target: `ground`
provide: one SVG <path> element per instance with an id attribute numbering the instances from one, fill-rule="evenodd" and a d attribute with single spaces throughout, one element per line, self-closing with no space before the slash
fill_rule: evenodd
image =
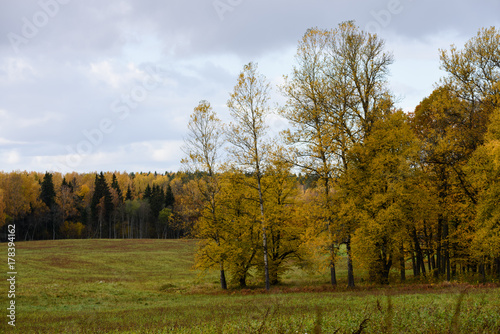
<path id="1" fill-rule="evenodd" d="M 388 287 L 374 286 L 362 281 L 360 275 L 357 289 L 351 290 L 345 289 L 343 262 L 339 263 L 339 287 L 335 289 L 328 286 L 328 272 L 310 273 L 297 268 L 285 275 L 282 284 L 267 292 L 260 288 L 261 284 L 257 278 L 249 282 L 254 285 L 245 290 L 231 289 L 223 293 L 218 287 L 218 275 L 216 271 L 203 274 L 193 270 L 193 255 L 196 245 L 195 240 L 61 240 L 16 243 L 16 332 L 23 333 L 335 333 L 386 333 L 390 332 L 399 333 L 500 333 L 500 290 L 497 284 L 484 285 L 454 282 L 449 283 L 415 282 L 402 285 L 393 283 Z M 0 324 L 0 332 L 11 332 L 13 328 L 8 323 L 7 313 L 9 285 L 5 282 L 0 304 L 5 313 Z M 7 244 L 1 244 L 3 253 L 7 254 Z"/>

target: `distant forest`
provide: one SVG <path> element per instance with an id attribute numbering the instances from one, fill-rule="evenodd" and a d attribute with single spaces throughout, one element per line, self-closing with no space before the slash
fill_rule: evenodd
<path id="1" fill-rule="evenodd" d="M 149 172 L 131 173 L 114 172 L 86 173 L 72 173 L 66 174 L 56 173 L 16 172 L 0 173 L 0 206 L 2 233 L 6 234 L 6 224 L 17 224 L 17 241 L 83 238 L 151 238 L 174 239 L 194 236 L 193 228 L 200 214 L 201 199 L 194 188 L 194 181 L 201 177 L 203 173 L 168 172 L 161 174 Z M 300 175 L 295 177 L 298 183 L 307 184 L 314 183 L 312 178 Z"/>

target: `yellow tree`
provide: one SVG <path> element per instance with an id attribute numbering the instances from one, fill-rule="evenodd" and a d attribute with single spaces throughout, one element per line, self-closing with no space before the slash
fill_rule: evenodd
<path id="1" fill-rule="evenodd" d="M 359 225 L 354 238 L 354 248 L 358 261 L 369 269 L 370 279 L 383 284 L 388 283 L 390 269 L 404 254 L 401 249 L 407 236 L 405 223 L 407 218 L 404 212 L 412 209 L 406 207 L 408 200 L 413 194 L 412 189 L 415 182 L 410 182 L 414 176 L 413 166 L 417 160 L 418 147 L 416 138 L 407 121 L 406 115 L 401 111 L 394 112 L 388 111 L 388 113 L 373 123 L 370 134 L 365 139 L 362 145 L 356 145 L 351 152 L 354 166 L 350 175 L 351 189 L 355 189 L 355 193 L 359 211 L 358 215 Z"/>
<path id="2" fill-rule="evenodd" d="M 427 172 L 434 184 L 432 188 L 440 208 L 434 232 L 436 251 L 436 275 L 446 275 L 447 280 L 451 279 L 452 272 L 457 264 L 466 264 L 464 259 L 468 257 L 467 253 L 470 248 L 469 240 L 470 232 L 474 229 L 469 226 L 473 220 L 475 207 L 477 203 L 477 190 L 468 178 L 465 168 L 474 151 L 484 142 L 484 136 L 486 129 L 489 109 L 476 106 L 472 102 L 458 96 L 453 86 L 448 85 L 437 88 L 428 98 L 424 99 L 416 109 L 412 119 L 412 124 L 421 142 L 421 152 L 422 166 Z"/>
<path id="3" fill-rule="evenodd" d="M 281 275 L 289 269 L 291 259 L 301 260 L 301 247 L 303 238 L 301 236 L 304 232 L 304 226 L 300 224 L 295 219 L 294 211 L 296 210 L 295 204 L 295 200 L 297 193 L 297 186 L 295 176 L 291 174 L 293 164 L 284 160 L 282 148 L 276 148 L 270 163 L 262 180 L 262 184 L 264 189 L 264 200 L 266 206 L 268 253 L 270 284 L 273 285 L 278 283 Z"/>
<path id="4" fill-rule="evenodd" d="M 259 205 L 253 198 L 255 197 L 252 190 L 246 185 L 254 181 L 251 177 L 247 176 L 238 170 L 232 169 L 228 169 L 221 175 L 220 182 L 220 210 L 224 237 L 224 248 L 218 247 L 215 251 L 226 259 L 226 266 L 230 274 L 232 283 L 241 287 L 245 287 L 252 268 L 262 261 L 257 261 L 257 256 L 262 247 L 261 224 L 260 226 L 261 217 Z M 210 254 L 207 251 L 204 256 L 207 258 Z"/>
<path id="5" fill-rule="evenodd" d="M 294 68 L 291 76 L 285 78 L 287 83 L 281 88 L 283 93 L 288 99 L 285 107 L 280 110 L 281 114 L 290 122 L 291 129 L 284 131 L 283 135 L 286 143 L 292 147 L 292 156 L 288 159 L 309 175 L 313 175 L 321 180 L 322 186 L 321 196 L 324 216 L 316 218 L 319 225 L 316 229 L 318 238 L 325 231 L 328 235 L 323 246 L 330 254 L 330 266 L 331 285 L 336 285 L 335 255 L 338 248 L 337 241 L 332 236 L 333 224 L 330 194 L 337 168 L 339 147 L 335 143 L 335 135 L 338 129 L 334 128 L 329 120 L 329 108 L 334 105 L 331 99 L 340 97 L 340 95 L 332 96 L 329 79 L 325 72 L 328 65 L 328 48 L 331 37 L 331 32 L 315 29 L 309 29 L 299 43 L 296 58 L 298 64 Z"/>
<path id="6" fill-rule="evenodd" d="M 211 247 L 210 243 L 206 239 L 210 240 L 214 243 L 214 247 L 224 248 L 224 237 L 222 233 L 224 221 L 220 215 L 220 205 L 219 194 L 220 190 L 219 177 L 219 151 L 223 143 L 223 125 L 207 101 L 202 101 L 194 110 L 190 117 L 190 121 L 188 125 L 189 132 L 185 140 L 184 151 L 187 156 L 182 162 L 190 172 L 201 172 L 202 176 L 196 180 L 199 191 L 203 199 L 203 208 L 197 226 L 197 237 L 204 239 L 202 246 L 201 252 L 207 252 L 207 248 Z M 212 255 L 220 270 L 220 282 L 222 290 L 227 288 L 224 266 L 224 257 L 218 249 L 219 256 Z"/>
<path id="7" fill-rule="evenodd" d="M 346 245 L 348 252 L 348 286 L 354 286 L 354 277 L 350 243 L 352 235 L 356 228 L 356 219 L 349 218 L 343 222 L 333 222 L 332 217 L 335 213 L 330 203 L 331 183 L 349 172 L 351 165 L 347 154 L 354 144 L 361 143 L 369 135 L 372 125 L 377 119 L 381 103 L 388 100 L 388 91 L 386 87 L 386 78 L 389 66 L 392 62 L 392 56 L 384 51 L 384 42 L 375 35 L 362 31 L 352 22 L 343 22 L 337 29 L 331 30 L 310 29 L 300 42 L 297 54 L 298 65 L 284 87 L 284 93 L 289 99 L 283 114 L 290 122 L 293 128 L 287 135 L 288 142 L 296 147 L 296 156 L 299 163 L 305 170 L 321 178 L 323 185 L 326 217 L 323 218 L 331 235 L 336 231 L 342 230 L 342 240 Z M 343 189 L 343 205 L 349 206 L 349 189 Z M 335 282 L 333 261 L 330 265 L 333 285 Z M 330 240 L 330 253 L 335 253 L 334 240 Z"/>
<path id="8" fill-rule="evenodd" d="M 193 228 L 198 220 L 203 209 L 203 198 L 200 193 L 198 185 L 196 181 L 188 178 L 186 174 L 179 174 L 170 182 L 171 188 L 175 197 L 175 204 L 173 212 L 173 218 L 169 228 L 171 237 L 175 238 L 179 238 L 183 232 L 193 231 Z"/>
<path id="9" fill-rule="evenodd" d="M 460 49 L 453 45 L 449 50 L 441 50 L 441 67 L 447 72 L 447 76 L 443 78 L 443 85 L 448 92 L 448 101 L 454 101 L 454 106 L 443 100 L 443 105 L 446 105 L 449 112 L 445 113 L 448 123 L 444 128 L 445 133 L 438 148 L 449 147 L 447 156 L 448 160 L 442 170 L 448 174 L 445 192 L 449 194 L 454 192 L 452 188 L 456 187 L 461 196 L 465 198 L 467 205 L 457 205 L 465 200 L 456 196 L 452 201 L 463 213 L 456 217 L 457 208 L 453 210 L 451 219 L 458 218 L 461 222 L 454 233 L 447 233 L 448 223 L 444 222 L 445 233 L 450 235 L 455 234 L 458 243 L 470 239 L 463 236 L 473 229 L 474 212 L 478 203 L 478 189 L 471 184 L 464 168 L 474 151 L 483 144 L 489 116 L 494 110 L 500 107 L 500 43 L 500 32 L 494 27 L 480 29 L 476 36 L 472 38 Z M 470 247 L 470 243 L 462 243 L 461 247 L 465 256 Z M 445 260 L 447 267 L 447 278 L 450 278 L 449 260 Z M 448 257 L 448 241 L 445 241 L 445 257 Z"/>
<path id="10" fill-rule="evenodd" d="M 3 202 L 5 207 L 4 216 L 9 223 L 16 223 L 20 225 L 17 229 L 23 230 L 27 239 L 32 228 L 32 235 L 39 233 L 40 237 L 49 238 L 48 220 L 45 220 L 46 226 L 41 232 L 36 231 L 39 224 L 43 221 L 41 213 L 45 213 L 46 206 L 40 199 L 40 185 L 34 173 L 20 172 L 15 172 L 7 173 L 0 173 L 0 189 L 4 189 L 3 196 Z M 34 218 L 33 225 L 28 218 L 33 211 L 37 214 Z"/>
<path id="11" fill-rule="evenodd" d="M 5 212 L 5 204 L 3 198 L 3 191 L 0 187 L 0 228 L 4 225 L 6 221 Z"/>
<path id="12" fill-rule="evenodd" d="M 29 175 L 25 172 L 12 172 L 7 174 L 3 174 L 0 180 L 0 188 L 4 189 L 3 197 L 5 205 L 5 213 L 9 219 L 16 221 L 22 219 L 28 215 L 30 211 L 30 204 L 34 204 L 38 200 L 40 192 L 40 185 L 33 177 L 33 175 Z"/>
<path id="13" fill-rule="evenodd" d="M 79 212 L 77 212 L 74 190 L 71 186 L 67 184 L 65 180 L 64 181 L 59 188 L 59 190 L 56 195 L 56 203 L 60 209 L 61 221 L 61 226 L 67 219 L 67 218 L 75 215 Z"/>
<path id="14" fill-rule="evenodd" d="M 263 256 L 264 261 L 265 283 L 266 289 L 270 290 L 270 284 L 268 262 L 267 237 L 267 225 L 262 184 L 262 180 L 267 162 L 267 149 L 265 141 L 267 127 L 265 123 L 265 119 L 269 112 L 268 102 L 269 100 L 269 85 L 264 77 L 257 72 L 257 65 L 253 63 L 246 64 L 243 70 L 240 74 L 236 85 L 227 104 L 234 122 L 230 124 L 227 135 L 227 140 L 232 145 L 230 152 L 235 163 L 246 172 L 251 174 L 255 182 L 248 185 L 256 191 L 256 200 L 259 205 L 262 234 Z"/>
<path id="15" fill-rule="evenodd" d="M 449 51 L 441 50 L 441 58 L 442 68 L 448 73 L 443 81 L 455 99 L 459 100 L 464 106 L 460 112 L 458 121 L 454 122 L 453 126 L 468 148 L 459 163 L 452 166 L 452 176 L 457 178 L 457 184 L 463 194 L 468 197 L 469 206 L 465 209 L 466 213 L 462 214 L 466 221 L 460 227 L 466 232 L 473 230 L 475 226 L 467 226 L 472 224 L 475 209 L 485 209 L 479 203 L 482 190 L 474 187 L 470 182 L 470 178 L 466 175 L 464 166 L 471 157 L 474 150 L 482 145 L 484 141 L 483 137 L 488 123 L 489 115 L 500 107 L 500 52 L 500 31 L 494 27 L 480 29 L 476 36 L 472 38 L 460 49 L 452 45 Z M 459 240 L 469 240 L 461 233 Z M 470 245 L 466 243 L 462 247 L 468 250 Z M 485 268 L 479 268 L 484 272 Z M 481 148 L 479 154 L 484 148 Z"/>
<path id="16" fill-rule="evenodd" d="M 441 68 L 447 72 L 447 76 L 443 79 L 444 85 L 448 86 L 452 93 L 461 100 L 468 102 L 469 113 L 469 122 L 476 124 L 476 126 L 484 126 L 488 119 L 483 115 L 490 113 L 496 108 L 500 107 L 499 100 L 500 87 L 498 83 L 500 80 L 500 54 L 498 50 L 500 49 L 500 31 L 493 27 L 480 29 L 475 37 L 472 38 L 465 44 L 463 49 L 459 49 L 453 44 L 449 50 L 441 50 Z M 491 99 L 491 95 L 496 95 L 497 99 Z"/>
<path id="17" fill-rule="evenodd" d="M 479 189 L 477 211 L 475 219 L 476 226 L 476 230 L 472 239 L 472 255 L 483 267 L 487 264 L 492 264 L 492 267 L 496 267 L 496 275 L 500 278 L 500 205 L 499 201 L 500 197 L 500 109 L 497 109 L 492 116 L 488 131 L 486 135 L 486 140 L 485 144 L 477 149 L 469 163 L 468 167 L 470 178 L 477 189 Z M 482 268 L 483 275 L 485 275 L 485 268 Z"/>

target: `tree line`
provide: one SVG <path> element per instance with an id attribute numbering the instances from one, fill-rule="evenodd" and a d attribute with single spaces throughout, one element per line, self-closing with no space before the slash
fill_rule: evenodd
<path id="1" fill-rule="evenodd" d="M 16 224 L 19 232 L 18 240 L 39 240 L 69 238 L 181 238 L 190 234 L 196 217 L 195 210 L 190 209 L 186 197 L 190 195 L 185 189 L 187 180 L 197 176 L 180 173 L 134 173 L 108 172 L 77 174 L 44 173 L 15 171 L 8 173 L 0 172 L 0 226 L 4 233 L 7 224 Z"/>
<path id="2" fill-rule="evenodd" d="M 365 269 L 371 281 L 385 284 L 389 282 L 391 270 L 399 270 L 400 281 L 406 280 L 406 267 L 413 268 L 413 276 L 432 276 L 448 280 L 472 273 L 481 275 L 483 280 L 500 278 L 500 41 L 500 32 L 494 27 L 482 29 L 460 49 L 454 46 L 447 50 L 440 50 L 441 67 L 446 73 L 430 96 L 426 97 L 409 115 L 396 107 L 396 100 L 388 86 L 388 73 L 394 57 L 384 49 L 384 42 L 376 35 L 363 31 L 352 22 L 343 22 L 335 30 L 309 29 L 298 43 L 295 66 L 278 89 L 287 100 L 283 106 L 271 107 L 269 83 L 253 62 L 245 65 L 227 102 L 231 117 L 230 124 L 223 124 L 208 101 L 201 101 L 191 115 L 184 147 L 186 171 L 203 173 L 194 181 L 201 207 L 199 218 L 194 226 L 195 236 L 202 240 L 196 254 L 196 264 L 199 269 L 219 269 L 221 289 L 227 288 L 227 274 L 235 285 L 245 286 L 249 276 L 257 274 L 269 289 L 292 264 L 304 266 L 322 265 L 329 269 L 332 286 L 337 284 L 336 265 L 341 251 L 346 251 L 349 288 L 355 285 L 354 267 Z M 289 127 L 276 138 L 269 138 L 266 117 L 275 112 L 288 120 Z M 292 174 L 297 170 L 314 180 L 312 186 L 303 187 Z"/>
<path id="3" fill-rule="evenodd" d="M 79 174 L 75 172 L 64 175 L 56 172 L 40 172 L 15 171 L 8 173 L 0 172 L 0 234 L 7 235 L 7 224 L 15 224 L 18 228 L 17 240 L 36 240 L 94 238 L 152 238 L 175 239 L 194 236 L 194 226 L 199 216 L 201 202 L 193 186 L 195 180 L 201 177 L 201 173 L 169 172 L 162 174 L 148 172 L 144 173 L 108 172 Z M 305 176 L 295 176 L 301 183 L 310 184 L 314 181 Z"/>

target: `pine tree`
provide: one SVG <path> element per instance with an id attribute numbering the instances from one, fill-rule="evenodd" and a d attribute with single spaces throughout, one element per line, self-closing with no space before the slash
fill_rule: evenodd
<path id="1" fill-rule="evenodd" d="M 151 210 L 152 214 L 152 219 L 156 220 L 158 217 L 161 210 L 163 209 L 164 205 L 164 194 L 160 187 L 156 185 L 153 185 L 151 195 L 148 200 L 149 200 Z"/>
<path id="2" fill-rule="evenodd" d="M 52 209 L 54 204 L 55 204 L 55 200 L 56 194 L 53 182 L 53 176 L 52 174 L 47 172 L 44 177 L 41 187 L 40 199 L 46 204 L 49 209 Z"/>
<path id="3" fill-rule="evenodd" d="M 108 227 L 110 228 L 110 220 L 111 214 L 114 208 L 112 200 L 112 196 L 105 178 L 105 177 L 102 171 L 98 176 L 96 173 L 95 182 L 95 187 L 94 192 L 91 203 L 91 215 L 93 223 L 97 223 L 97 227 L 93 234 L 98 235 L 101 237 L 109 237 L 110 233 Z"/>
<path id="4" fill-rule="evenodd" d="M 143 199 L 145 200 L 149 200 L 152 194 L 152 190 L 149 184 L 147 184 L 147 185 L 144 192 Z"/>
<path id="5" fill-rule="evenodd" d="M 123 202 L 123 195 L 117 180 L 117 178 L 115 174 L 113 174 L 112 179 L 111 187 L 116 190 L 120 203 Z"/>
<path id="6" fill-rule="evenodd" d="M 40 198 L 45 204 L 49 210 L 47 219 L 49 220 L 52 227 L 52 238 L 55 239 L 56 235 L 56 223 L 54 218 L 56 194 L 53 182 L 53 174 L 46 172 L 41 187 Z"/>
<path id="7" fill-rule="evenodd" d="M 170 185 L 169 183 L 165 196 L 165 207 L 168 208 L 172 209 L 175 203 L 175 199 Z"/>
<path id="8" fill-rule="evenodd" d="M 126 196 L 125 195 L 125 200 L 132 200 L 132 192 L 130 186 L 130 184 L 127 189 Z"/>

